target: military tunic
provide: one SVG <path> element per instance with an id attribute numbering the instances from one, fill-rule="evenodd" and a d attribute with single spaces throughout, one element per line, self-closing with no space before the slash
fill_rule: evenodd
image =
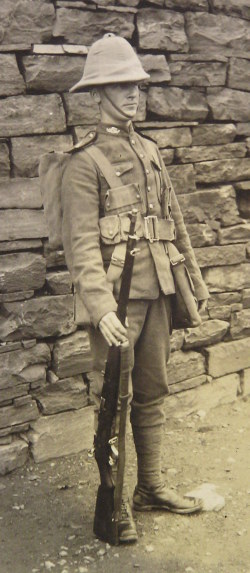
<path id="1" fill-rule="evenodd" d="M 135 207 L 141 212 L 142 217 L 154 215 L 161 219 L 174 219 L 177 249 L 184 254 L 187 266 L 192 278 L 198 300 L 207 299 L 208 293 L 195 258 L 172 185 L 157 147 L 153 142 L 135 132 L 132 123 L 125 129 L 101 123 L 96 130 L 88 133 L 83 144 L 72 156 L 65 170 L 62 189 L 63 205 L 63 237 L 66 259 L 76 289 L 82 301 L 86 306 L 90 316 L 90 320 L 96 327 L 104 314 L 117 309 L 116 301 L 119 290 L 119 280 L 114 286 L 114 294 L 106 278 L 106 273 L 115 245 L 121 241 L 118 217 Z M 165 241 L 150 242 L 142 236 L 138 243 L 140 254 L 136 257 L 130 295 L 131 299 L 156 300 L 161 292 L 165 295 L 174 294 L 174 285 Z M 104 176 L 91 157 L 87 153 L 88 145 L 93 144 L 103 152 L 112 164 L 114 171 L 121 182 L 120 187 L 110 190 Z"/>

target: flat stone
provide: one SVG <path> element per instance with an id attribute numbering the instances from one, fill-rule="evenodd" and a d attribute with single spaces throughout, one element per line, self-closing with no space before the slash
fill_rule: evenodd
<path id="1" fill-rule="evenodd" d="M 7 303 L 3 304 L 0 312 L 0 336 L 3 341 L 31 338 L 41 338 L 55 336 L 66 335 L 74 332 L 76 328 L 73 321 L 73 295 L 60 295 L 62 296 L 40 297 L 19 303 Z"/>
<path id="2" fill-rule="evenodd" d="M 72 9 L 60 8 L 56 13 L 56 21 L 53 32 L 53 36 L 63 38 L 66 42 L 78 44 L 90 45 L 101 37 L 104 32 L 113 32 L 120 36 L 127 38 L 131 38 L 134 31 L 134 15 L 127 13 L 124 19 L 124 14 L 115 12 L 99 12 L 83 11 L 76 9 Z"/>
<path id="3" fill-rule="evenodd" d="M 0 296 L 0 302 L 8 302 L 22 300 L 26 300 L 32 298 L 34 295 L 34 291 L 30 290 L 26 291 L 15 292 L 5 293 L 1 293 Z"/>
<path id="4" fill-rule="evenodd" d="M 250 289 L 243 289 L 242 294 L 242 298 L 243 308 L 250 308 Z"/>
<path id="5" fill-rule="evenodd" d="M 166 119 L 193 120 L 204 120 L 208 114 L 208 108 L 206 99 L 201 92 L 190 89 L 183 89 L 176 87 L 150 87 L 148 93 L 148 110 L 158 116 L 162 116 Z"/>
<path id="6" fill-rule="evenodd" d="M 218 51 L 222 54 L 228 54 L 229 50 L 249 51 L 250 43 L 250 34 L 247 23 L 245 20 L 232 18 L 224 15 L 217 14 L 195 13 L 188 12 L 185 14 L 186 26 L 186 30 L 191 52 L 208 52 L 212 53 Z"/>
<path id="7" fill-rule="evenodd" d="M 59 55 L 70 54 L 83 55 L 87 55 L 89 50 L 87 46 L 82 45 L 68 44 L 33 44 L 33 54 Z"/>
<path id="8" fill-rule="evenodd" d="M 184 11 L 188 10 L 193 11 L 208 11 L 208 1 L 206 0 L 164 0 L 164 6 L 167 8 L 171 8 L 179 10 L 184 10 Z"/>
<path id="9" fill-rule="evenodd" d="M 0 179 L 0 209 L 10 209 L 15 208 L 26 209 L 40 209 L 42 206 L 42 201 L 40 189 L 39 179 L 33 178 L 35 179 L 14 179 L 2 181 Z"/>
<path id="10" fill-rule="evenodd" d="M 205 362 L 204 358 L 200 353 L 191 351 L 189 352 L 184 352 L 180 350 L 172 353 L 167 367 L 168 375 L 168 381 L 169 385 L 171 385 L 182 381 L 205 373 Z"/>
<path id="11" fill-rule="evenodd" d="M 243 158 L 241 159 L 231 159 L 217 160 L 205 162 L 202 162 L 195 164 L 196 181 L 200 183 L 212 184 L 220 182 L 224 182 L 237 181 L 247 179 L 249 179 L 250 175 L 250 158 Z"/>
<path id="12" fill-rule="evenodd" d="M 36 178 L 38 175 L 38 167 L 41 156 L 46 153 L 56 150 L 58 152 L 65 151 L 72 147 L 73 143 L 71 135 L 66 134 L 64 135 L 41 135 L 37 136 L 15 137 L 12 138 L 12 160 L 15 177 L 23 177 Z"/>
<path id="13" fill-rule="evenodd" d="M 172 165 L 168 167 L 168 172 L 176 194 L 192 193 L 192 192 L 196 191 L 195 174 L 193 165 Z"/>
<path id="14" fill-rule="evenodd" d="M 202 274 L 206 284 L 209 292 L 217 292 L 232 291 L 244 288 L 244 278 L 243 265 L 233 265 L 229 266 L 225 266 L 213 267 L 203 269 Z"/>
<path id="15" fill-rule="evenodd" d="M 207 189 L 183 195 L 178 195 L 178 198 L 185 221 L 189 223 L 206 223 L 210 220 L 220 221 L 223 226 L 227 226 L 235 224 L 240 220 L 235 198 L 235 191 L 231 185 L 224 185 L 214 189 Z"/>
<path id="16" fill-rule="evenodd" d="M 35 400 L 32 400 L 31 396 L 27 396 L 28 401 L 24 404 L 19 404 L 7 406 L 0 408 L 0 428 L 4 428 L 9 426 L 13 426 L 17 424 L 21 424 L 27 422 L 37 419 L 39 415 L 39 412 Z M 17 400 L 20 398 L 16 398 L 15 401 Z"/>
<path id="17" fill-rule="evenodd" d="M 1 406 L 4 402 L 10 401 L 11 404 L 14 398 L 20 397 L 24 395 L 27 395 L 29 391 L 29 384 L 19 384 L 18 386 L 6 388 L 2 390 L 0 388 L 0 402 Z"/>
<path id="18" fill-rule="evenodd" d="M 230 321 L 232 310 L 231 306 L 224 305 L 226 306 L 215 307 L 208 310 L 208 314 L 210 319 L 213 319 L 225 321 Z"/>
<path id="19" fill-rule="evenodd" d="M 250 91 L 250 61 L 242 59 L 236 58 L 230 58 L 229 70 L 228 83 L 229 88 L 234 88 L 240 90 Z"/>
<path id="20" fill-rule="evenodd" d="M 200 410 L 206 408 L 206 412 L 213 408 L 236 401 L 239 382 L 239 374 L 230 374 L 229 376 L 225 376 L 218 378 L 210 383 L 201 385 L 193 389 L 178 394 L 178 396 L 168 396 L 164 403 L 166 419 L 178 418 L 196 413 Z"/>
<path id="21" fill-rule="evenodd" d="M 27 432 L 29 428 L 29 422 L 27 422 L 25 423 L 19 424 L 8 427 L 1 429 L 0 430 L 0 436 L 3 436 L 12 435 L 13 438 L 13 434 L 19 434 L 25 432 Z"/>
<path id="22" fill-rule="evenodd" d="M 14 241 L 20 239 L 25 239 L 47 237 L 48 235 L 48 230 L 43 211 L 32 209 L 8 209 L 0 211 L 0 241 Z"/>
<path id="23" fill-rule="evenodd" d="M 10 176 L 10 165 L 9 148 L 7 143 L 3 141 L 0 141 L 0 178 L 6 178 Z"/>
<path id="24" fill-rule="evenodd" d="M 67 115 L 67 122 L 69 126 L 74 125 L 94 125 L 98 123 L 99 119 L 99 112 L 98 105 L 94 103 L 92 98 L 90 94 L 86 92 L 87 93 L 75 93 L 69 94 L 65 93 L 63 97 L 64 97 L 65 104 Z"/>
<path id="25" fill-rule="evenodd" d="M 72 377 L 61 380 L 51 384 L 48 384 L 38 391 L 33 391 L 32 394 L 38 402 L 38 403 L 43 415 L 51 415 L 63 412 L 64 411 L 77 410 L 86 406 L 88 402 L 87 390 L 81 376 Z"/>
<path id="26" fill-rule="evenodd" d="M 169 61 L 172 62 L 182 61 L 191 62 L 218 62 L 227 63 L 228 61 L 228 56 L 223 55 L 218 51 L 212 53 L 204 52 L 200 52 L 195 53 L 190 52 L 192 53 L 183 54 L 173 53 L 169 55 Z"/>
<path id="27" fill-rule="evenodd" d="M 50 94 L 46 95 L 32 95 L 8 97 L 0 101 L 0 137 L 5 136 L 11 136 L 15 135 L 64 132 L 66 128 L 66 124 L 64 110 L 62 100 L 58 94 Z"/>
<path id="28" fill-rule="evenodd" d="M 241 123 L 237 123 L 236 127 L 237 131 L 237 135 L 242 136 L 250 136 L 250 122 L 243 122 Z"/>
<path id="29" fill-rule="evenodd" d="M 157 144 L 160 149 L 167 147 L 174 147 L 189 146 L 192 142 L 192 138 L 190 128 L 171 128 L 169 129 L 146 129 L 141 132 L 144 134 L 147 138 L 147 136 L 153 139 Z"/>
<path id="30" fill-rule="evenodd" d="M 224 124 L 220 125 L 212 124 L 205 124 L 197 126 L 192 128 L 192 145 L 197 146 L 214 145 L 225 144 L 233 142 L 236 135 L 236 125 L 232 124 Z"/>
<path id="31" fill-rule="evenodd" d="M 67 91 L 76 83 L 80 80 L 83 72 L 86 58 L 82 56 L 77 56 L 67 55 L 63 52 L 63 58 L 59 55 L 40 55 L 24 56 L 22 60 L 27 88 L 29 90 L 40 92 L 62 92 Z"/>
<path id="32" fill-rule="evenodd" d="M 245 337 L 250 336 L 250 308 L 246 308 L 238 312 L 232 313 L 231 320 L 230 332 L 232 339 L 236 340 Z"/>
<path id="33" fill-rule="evenodd" d="M 238 264 L 245 261 L 246 258 L 245 247 L 244 245 L 230 245 L 226 246 L 215 246 L 200 248 L 195 248 L 195 255 L 200 268 L 215 266 L 231 265 Z"/>
<path id="34" fill-rule="evenodd" d="M 25 38 L 25 43 L 42 43 L 47 41 L 51 38 L 53 25 L 55 17 L 54 5 L 47 1 L 41 0 L 34 0 L 31 2 L 27 2 L 27 0 L 19 0 L 18 3 L 14 0 L 6 0 L 2 3 L 1 10 L 1 16 L 0 39 L 1 43 L 6 44 L 16 44 L 23 43 Z"/>
<path id="35" fill-rule="evenodd" d="M 247 149 L 246 150 L 246 145 L 243 141 L 239 143 L 233 143 L 218 145 L 203 146 L 183 147 L 179 147 L 176 151 L 176 157 L 180 163 L 194 163 L 203 161 L 208 161 L 216 159 L 233 158 L 240 157 L 245 157 Z"/>
<path id="36" fill-rule="evenodd" d="M 186 224 L 187 229 L 193 248 L 197 248 L 202 247 L 214 245 L 216 241 L 216 232 L 214 232 L 208 224 L 204 223 L 204 224 Z"/>
<path id="37" fill-rule="evenodd" d="M 213 119 L 218 120 L 231 120 L 242 122 L 247 122 L 250 118 L 249 110 L 250 104 L 250 93 L 247 92 L 229 88 L 208 88 L 207 99 L 212 115 Z"/>
<path id="38" fill-rule="evenodd" d="M 0 242 L 0 252 L 6 252 L 17 251 L 22 250 L 20 251 L 40 249 L 42 246 L 42 241 L 38 239 L 34 239 L 34 240 L 30 239 L 32 240 L 9 241 L 5 242 L 5 241 Z"/>
<path id="39" fill-rule="evenodd" d="M 36 379 L 40 380 L 41 376 L 41 369 L 34 371 L 34 367 L 42 367 L 42 375 L 50 361 L 50 351 L 48 345 L 43 343 L 40 343 L 28 349 L 21 349 L 13 350 L 8 352 L 0 353 L 0 366 L 1 370 L 0 387 L 1 390 L 9 388 L 13 391 L 20 386 L 24 384 L 28 384 Z"/>
<path id="40" fill-rule="evenodd" d="M 174 158 L 174 149 L 173 149 L 166 148 L 161 150 L 161 155 L 163 159 L 165 165 L 167 166 L 171 164 L 173 162 Z"/>
<path id="41" fill-rule="evenodd" d="M 32 48 L 32 44 L 30 43 L 19 43 L 17 44 L 0 44 L 0 53 L 21 52 L 26 52 L 31 50 Z"/>
<path id="42" fill-rule="evenodd" d="M 174 352 L 181 349 L 183 345 L 184 341 L 184 330 L 178 329 L 180 330 L 173 330 L 173 331 L 171 335 L 171 352 Z"/>
<path id="43" fill-rule="evenodd" d="M 206 383 L 207 379 L 206 375 L 204 374 L 199 376 L 198 376 L 185 380 L 182 381 L 178 383 L 172 384 L 170 387 L 170 395 L 171 395 L 194 388 L 196 388 L 202 384 Z"/>
<path id="44" fill-rule="evenodd" d="M 154 50 L 161 50 L 175 52 L 188 52 L 188 43 L 184 26 L 184 19 L 183 15 L 174 11 L 149 8 L 139 11 L 137 18 L 137 28 L 139 39 L 139 46 L 141 49 Z"/>
<path id="45" fill-rule="evenodd" d="M 140 53 L 139 58 L 145 71 L 150 74 L 149 83 L 157 83 L 169 81 L 171 77 L 168 63 L 164 55 L 157 55 L 147 54 L 141 55 Z"/>
<path id="46" fill-rule="evenodd" d="M 244 277 L 244 288 L 250 288 L 250 265 L 248 260 L 246 264 L 242 264 L 243 273 Z M 248 255 L 250 254 L 248 250 Z M 249 256 L 248 257 L 249 259 Z"/>
<path id="47" fill-rule="evenodd" d="M 25 83 L 21 74 L 18 68 L 16 59 L 15 55 L 9 54 L 0 55 L 0 95 L 3 96 L 20 94 L 25 92 Z"/>
<path id="48" fill-rule="evenodd" d="M 204 322 L 199 326 L 195 328 L 189 328 L 185 330 L 184 349 L 198 348 L 207 345 L 215 344 L 221 341 L 224 337 L 229 328 L 229 323 L 224 321 L 218 320 L 209 320 Z"/>
<path id="49" fill-rule="evenodd" d="M 28 444 L 24 440 L 18 439 L 7 445 L 1 445 L 0 450 L 0 475 L 4 475 L 14 470 L 19 467 L 22 467 L 27 462 L 28 456 Z"/>
<path id="50" fill-rule="evenodd" d="M 58 340 L 55 344 L 52 355 L 52 363 L 53 369 L 59 378 L 63 378 L 90 371 L 93 369 L 93 365 L 92 360 L 89 340 L 87 332 L 80 330 L 67 337 Z"/>
<path id="51" fill-rule="evenodd" d="M 229 373 L 238 372 L 250 366 L 250 355 L 249 350 L 250 338 L 245 338 L 240 340 L 225 343 L 223 342 L 211 347 L 205 348 L 203 351 L 205 354 L 207 362 L 208 372 L 212 377 L 219 377 Z"/>
<path id="52" fill-rule="evenodd" d="M 31 424 L 31 430 L 28 434 L 31 444 L 31 451 L 35 461 L 37 463 L 47 460 L 81 452 L 92 447 L 93 442 L 94 418 L 93 407 L 87 407 L 74 411 L 66 412 L 50 416 L 42 416 L 35 422 Z"/>
<path id="53" fill-rule="evenodd" d="M 44 255 L 46 259 L 46 266 L 49 270 L 49 268 L 62 267 L 66 267 L 65 255 L 63 250 L 51 250 L 48 245 L 49 244 L 45 243 L 44 248 Z"/>
<path id="54" fill-rule="evenodd" d="M 46 276 L 46 283 L 48 288 L 51 293 L 55 295 L 60 294 L 67 294 L 72 292 L 72 283 L 69 272 L 67 271 L 56 271 L 54 272 L 49 272 Z"/>
<path id="55" fill-rule="evenodd" d="M 170 85 L 177 86 L 224 86 L 226 82 L 226 63 L 222 62 L 198 62 L 183 60 L 184 61 L 179 60 L 177 61 L 170 61 L 169 66 L 171 77 Z"/>
<path id="56" fill-rule="evenodd" d="M 222 292 L 224 293 L 219 293 L 211 294 L 209 299 L 208 300 L 208 308 L 217 307 L 217 306 L 226 305 L 230 305 L 241 302 L 241 293 L 239 292 Z"/>
<path id="57" fill-rule="evenodd" d="M 250 233 L 250 223 L 245 222 L 234 226 L 222 229 L 219 229 L 218 234 L 218 243 L 221 245 L 231 243 L 246 243 L 249 241 Z"/>
<path id="58" fill-rule="evenodd" d="M 214 11 L 218 13 L 222 12 L 230 16 L 235 17 L 240 17 L 250 19 L 250 8 L 248 0 L 212 0 L 211 4 Z"/>
<path id="59" fill-rule="evenodd" d="M 15 253 L 0 256 L 0 292 L 4 293 L 20 291 L 27 291 L 30 289 L 38 289 L 42 287 L 45 282 L 46 264 L 44 257 L 41 255 L 33 253 L 27 253 Z"/>

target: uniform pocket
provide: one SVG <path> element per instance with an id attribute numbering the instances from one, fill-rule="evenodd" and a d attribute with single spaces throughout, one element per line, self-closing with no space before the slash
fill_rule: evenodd
<path id="1" fill-rule="evenodd" d="M 119 217 L 116 215 L 112 215 L 114 216 L 109 216 L 99 219 L 99 223 L 100 233 L 101 239 L 104 244 L 116 244 L 120 242 L 120 224 Z"/>
<path id="2" fill-rule="evenodd" d="M 134 208 L 141 209 L 142 207 L 141 195 L 140 194 L 139 185 L 135 183 L 132 184 L 124 185 L 123 186 L 109 189 L 106 193 L 105 202 L 105 211 L 108 215 L 116 213 L 122 213 L 131 211 Z"/>

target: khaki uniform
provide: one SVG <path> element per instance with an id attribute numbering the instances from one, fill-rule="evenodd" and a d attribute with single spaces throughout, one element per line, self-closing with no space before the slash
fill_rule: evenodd
<path id="1" fill-rule="evenodd" d="M 63 209 L 63 237 L 66 259 L 77 292 L 88 311 L 91 325 L 90 332 L 96 370 L 102 369 L 108 346 L 96 327 L 103 316 L 110 311 L 116 311 L 120 279 L 115 280 L 114 288 L 107 280 L 106 272 L 116 245 L 123 243 L 128 224 L 126 213 L 134 207 L 139 210 L 138 233 L 141 238 L 138 242 L 139 253 L 135 258 L 128 313 L 130 326 L 128 333 L 136 352 L 130 364 L 134 364 L 133 375 L 134 404 L 145 404 L 144 412 L 146 416 L 147 404 L 160 402 L 168 390 L 167 385 L 166 363 L 169 353 L 169 335 L 171 328 L 170 296 L 175 290 L 165 239 L 151 242 L 144 237 L 144 217 L 157 216 L 163 229 L 163 234 L 168 231 L 168 222 L 171 235 L 175 225 L 175 239 L 178 250 L 184 254 L 187 266 L 193 281 L 197 300 L 207 299 L 208 293 L 195 258 L 172 185 L 157 147 L 153 142 L 135 132 L 132 124 L 126 129 L 101 123 L 95 131 L 89 132 L 83 142 L 73 154 L 65 170 L 62 187 Z M 103 152 L 110 161 L 121 185 L 110 189 L 101 171 L 87 152 L 89 145 L 94 145 Z"/>

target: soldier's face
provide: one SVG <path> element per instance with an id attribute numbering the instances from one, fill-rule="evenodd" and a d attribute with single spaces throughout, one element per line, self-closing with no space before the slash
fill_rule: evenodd
<path id="1" fill-rule="evenodd" d="M 100 106 L 101 116 L 105 116 L 106 121 L 108 119 L 112 121 L 127 122 L 135 117 L 139 102 L 139 89 L 138 84 L 132 83 L 124 83 L 120 84 L 115 84 L 104 86 L 103 88 L 97 89 L 100 97 Z"/>

